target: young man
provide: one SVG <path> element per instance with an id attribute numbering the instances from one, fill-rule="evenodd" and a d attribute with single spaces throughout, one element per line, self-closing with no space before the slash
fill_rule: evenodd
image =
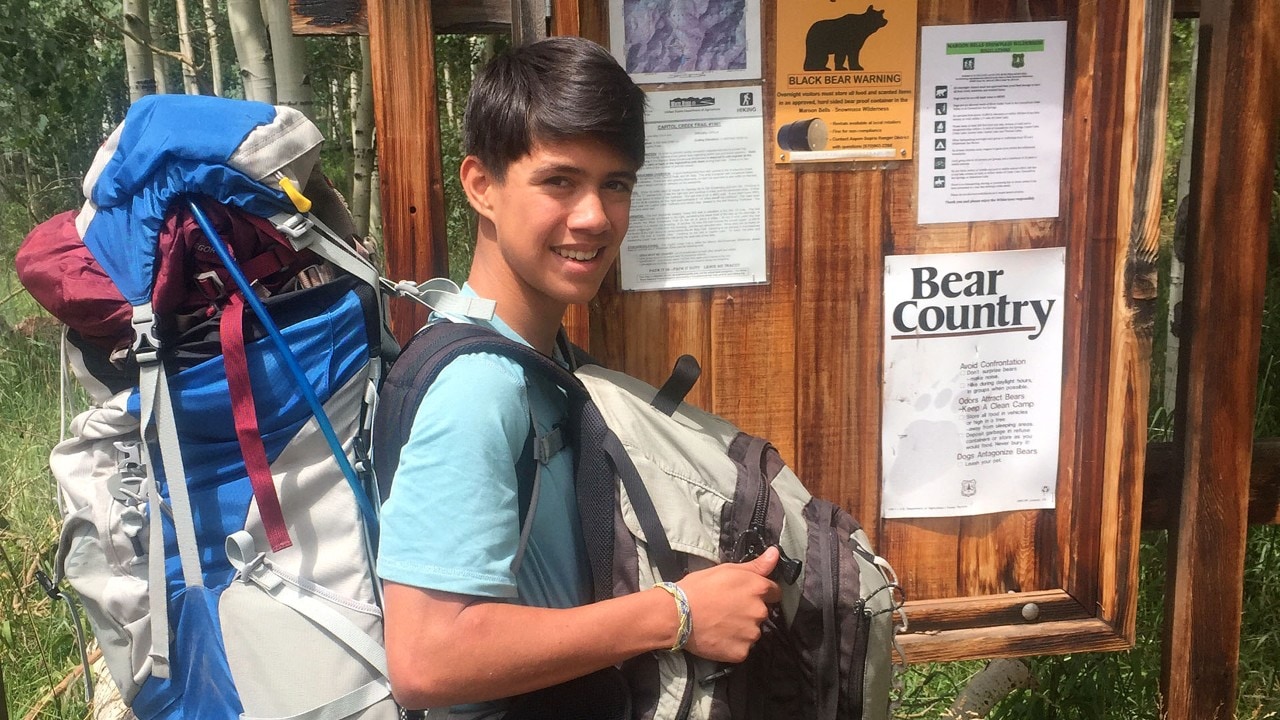
<path id="1" fill-rule="evenodd" d="M 516 571 L 511 570 L 519 544 L 516 467 L 532 423 L 544 435 L 565 417 L 567 402 L 561 391 L 525 374 L 513 360 L 479 353 L 454 360 L 439 374 L 418 410 L 384 512 L 378 567 L 385 586 L 385 633 L 392 684 L 397 699 L 408 708 L 439 707 L 498 700 L 564 682 L 646 652 L 667 650 L 678 642 L 682 612 L 672 591 L 658 588 L 590 604 L 589 576 L 574 493 L 572 449 L 563 450 L 546 462 L 527 547 Z M 631 192 L 644 157 L 643 93 L 602 47 L 578 38 L 555 38 L 513 50 L 493 61 L 476 79 L 465 115 L 466 158 L 461 165 L 461 183 L 479 219 L 475 257 L 464 292 L 496 300 L 495 330 L 551 356 L 566 306 L 591 300 L 617 255 L 628 225 Z M 750 563 L 723 565 L 692 573 L 680 581 L 693 625 L 685 649 L 709 659 L 736 663 L 744 659 L 780 590 L 767 578 L 778 558 L 772 549 Z M 502 716 L 500 702 L 465 707 L 472 716 Z"/>

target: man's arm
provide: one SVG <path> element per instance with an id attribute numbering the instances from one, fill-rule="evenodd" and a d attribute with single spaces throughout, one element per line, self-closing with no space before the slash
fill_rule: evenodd
<path id="1" fill-rule="evenodd" d="M 392 687 L 397 701 L 407 708 L 440 707 L 507 697 L 565 682 L 647 651 L 670 648 L 675 642 L 679 617 L 671 595 L 657 588 L 576 608 L 550 610 L 385 582 L 385 632 Z M 707 659 L 741 663 L 758 637 L 769 607 L 781 595 L 778 586 L 767 578 L 778 560 L 777 550 L 771 549 L 753 561 L 740 564 L 725 564 L 692 573 L 679 583 L 689 600 L 693 630 L 685 649 Z"/>

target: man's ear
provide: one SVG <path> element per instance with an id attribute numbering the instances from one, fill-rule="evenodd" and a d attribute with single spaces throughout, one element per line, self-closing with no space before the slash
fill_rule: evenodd
<path id="1" fill-rule="evenodd" d="M 461 163 L 459 173 L 462 188 L 470 204 L 477 213 L 484 217 L 489 218 L 492 211 L 492 191 L 497 182 L 487 167 L 475 155 L 467 155 Z"/>

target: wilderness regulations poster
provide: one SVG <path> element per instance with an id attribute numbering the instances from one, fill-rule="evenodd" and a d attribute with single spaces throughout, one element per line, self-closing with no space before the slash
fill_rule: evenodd
<path id="1" fill-rule="evenodd" d="M 887 256 L 884 277 L 885 322 L 882 451 L 883 482 L 882 517 L 890 518 L 965 516 L 1004 511 L 1055 507 L 1061 409 L 1065 256 L 1064 247 L 993 252 Z"/>
<path id="2" fill-rule="evenodd" d="M 780 4 L 777 16 L 777 59 L 776 72 L 774 160 L 782 163 L 811 161 L 902 160 L 912 158 L 916 80 L 917 0 L 884 0 L 865 6 L 866 0 L 802 0 Z"/>
<path id="3" fill-rule="evenodd" d="M 918 222 L 922 224 L 1058 217 L 1060 210 L 1060 186 L 1066 57 L 1066 21 L 923 27 L 921 34 L 921 94 L 931 99 L 919 105 L 920 161 L 918 176 Z"/>
<path id="4" fill-rule="evenodd" d="M 620 256 L 622 290 L 650 290 L 764 283 L 767 279 L 765 221 L 764 148 L 761 86 L 649 92 L 646 122 L 646 161 L 633 194 L 630 225 Z"/>

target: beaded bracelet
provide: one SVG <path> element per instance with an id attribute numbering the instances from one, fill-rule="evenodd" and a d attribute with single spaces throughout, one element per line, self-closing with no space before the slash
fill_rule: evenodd
<path id="1" fill-rule="evenodd" d="M 673 582 L 662 582 L 654 585 L 655 588 L 660 588 L 671 594 L 675 601 L 679 615 L 679 626 L 676 641 L 668 651 L 675 652 L 682 650 L 688 642 L 692 632 L 692 622 L 691 613 L 687 597 L 682 589 Z"/>

